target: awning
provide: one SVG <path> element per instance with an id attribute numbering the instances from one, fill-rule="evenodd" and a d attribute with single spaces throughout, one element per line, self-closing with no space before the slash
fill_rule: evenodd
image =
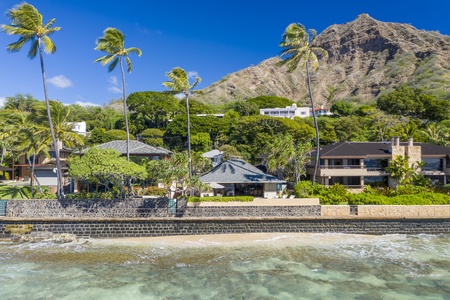
<path id="1" fill-rule="evenodd" d="M 0 166 L 0 171 L 11 171 L 14 169 L 10 168 L 4 166 Z"/>

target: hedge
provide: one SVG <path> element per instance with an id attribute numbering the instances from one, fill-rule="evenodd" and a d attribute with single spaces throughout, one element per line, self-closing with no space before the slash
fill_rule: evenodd
<path id="1" fill-rule="evenodd" d="M 233 196 L 227 197 L 217 196 L 213 196 L 211 197 L 188 197 L 188 202 L 251 202 L 254 200 L 254 196 Z"/>

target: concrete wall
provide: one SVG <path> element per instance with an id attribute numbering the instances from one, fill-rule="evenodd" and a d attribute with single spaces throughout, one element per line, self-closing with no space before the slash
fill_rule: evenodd
<path id="1" fill-rule="evenodd" d="M 321 205 L 321 215 L 324 217 L 329 217 L 344 218 L 348 217 L 369 218 L 450 218 L 450 205 L 425 205 L 421 206 L 391 205 L 360 205 L 356 206 L 340 205 L 337 206 L 333 205 Z"/>

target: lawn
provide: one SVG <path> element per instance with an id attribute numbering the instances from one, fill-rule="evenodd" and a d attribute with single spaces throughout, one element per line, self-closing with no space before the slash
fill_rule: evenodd
<path id="1" fill-rule="evenodd" d="M 28 186 L 24 186 L 4 185 L 0 185 L 0 198 L 1 200 L 20 199 L 29 199 L 31 192 L 30 194 L 30 189 Z"/>

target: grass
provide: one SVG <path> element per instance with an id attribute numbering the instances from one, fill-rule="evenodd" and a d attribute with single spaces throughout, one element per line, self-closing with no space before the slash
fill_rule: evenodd
<path id="1" fill-rule="evenodd" d="M 29 199 L 30 194 L 30 188 L 27 186 L 21 186 L 5 185 L 1 185 L 0 188 L 0 199 L 4 200 L 19 199 Z"/>

